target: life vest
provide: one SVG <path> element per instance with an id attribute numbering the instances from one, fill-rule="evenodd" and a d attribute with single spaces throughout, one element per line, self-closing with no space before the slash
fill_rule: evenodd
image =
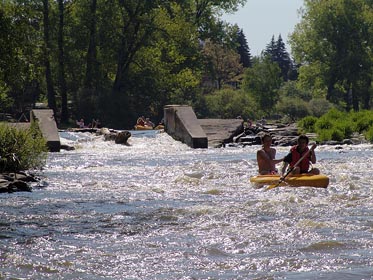
<path id="1" fill-rule="evenodd" d="M 297 146 L 293 146 L 290 151 L 291 151 L 292 155 L 292 162 L 291 160 L 290 166 L 293 167 L 299 160 L 309 149 L 307 146 L 303 153 L 299 153 L 297 149 Z M 310 166 L 310 164 L 309 157 L 307 156 L 298 164 L 298 168 L 299 167 L 301 172 L 306 172 L 309 170 Z"/>

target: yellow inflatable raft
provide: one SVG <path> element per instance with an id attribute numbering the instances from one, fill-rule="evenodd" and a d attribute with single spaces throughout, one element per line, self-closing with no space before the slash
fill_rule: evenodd
<path id="1" fill-rule="evenodd" d="M 153 130 L 153 128 L 154 127 L 150 126 L 136 125 L 134 126 L 135 130 Z"/>
<path id="2" fill-rule="evenodd" d="M 157 125 L 157 126 L 153 128 L 154 127 L 150 126 L 145 125 L 145 126 L 140 125 L 136 125 L 134 126 L 135 130 L 159 130 L 164 129 L 164 126 L 162 125 Z"/>
<path id="3" fill-rule="evenodd" d="M 321 188 L 327 188 L 329 182 L 329 178 L 325 175 L 320 174 L 320 175 L 301 174 L 299 175 L 290 175 L 286 177 L 285 181 L 280 184 L 280 186 L 289 186 L 294 187 L 307 186 Z M 279 175 L 258 175 L 250 178 L 250 182 L 255 186 L 274 185 L 279 183 L 280 177 Z"/>

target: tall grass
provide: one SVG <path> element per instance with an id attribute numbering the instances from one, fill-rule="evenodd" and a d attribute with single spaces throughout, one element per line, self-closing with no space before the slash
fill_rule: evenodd
<path id="1" fill-rule="evenodd" d="M 47 158 L 47 148 L 45 139 L 43 138 L 39 129 L 36 123 L 32 124 L 29 129 L 19 129 L 3 123 L 4 124 L 0 124 L 0 172 L 14 172 L 22 170 L 37 169 L 44 166 Z"/>

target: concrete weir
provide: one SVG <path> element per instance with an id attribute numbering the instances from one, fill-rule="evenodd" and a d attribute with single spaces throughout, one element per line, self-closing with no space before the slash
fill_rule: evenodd
<path id="1" fill-rule="evenodd" d="M 165 131 L 175 139 L 185 143 L 192 148 L 197 148 L 220 147 L 227 143 L 232 142 L 234 136 L 238 135 L 244 131 L 243 120 L 241 119 L 197 119 L 197 118 L 193 110 L 190 106 L 182 105 L 168 105 L 164 107 Z"/>
<path id="2" fill-rule="evenodd" d="M 54 116 L 53 110 L 49 109 L 33 109 L 30 114 L 31 122 L 37 121 L 41 132 L 43 136 L 46 140 L 49 151 L 54 152 L 59 152 L 61 147 L 61 146 L 57 125 Z"/>
<path id="3" fill-rule="evenodd" d="M 190 106 L 180 105 L 166 105 L 164 108 L 164 113 L 165 131 L 175 139 L 180 141 L 184 143 L 193 148 L 208 148 L 208 139 L 199 122 L 193 110 Z"/>

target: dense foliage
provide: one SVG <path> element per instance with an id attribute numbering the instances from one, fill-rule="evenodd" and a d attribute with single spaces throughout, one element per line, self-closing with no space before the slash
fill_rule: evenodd
<path id="1" fill-rule="evenodd" d="M 5 0 L 0 3 L 0 113 L 11 113 L 17 118 L 40 102 L 47 103 L 55 112 L 59 125 L 71 125 L 77 119 L 84 118 L 87 124 L 92 119 L 99 119 L 104 126 L 123 129 L 132 127 L 139 115 L 149 116 L 156 122 L 162 119 L 164 104 L 187 104 L 192 106 L 199 117 L 215 117 L 234 118 L 238 115 L 253 119 L 269 118 L 280 115 L 289 119 L 297 120 L 307 115 L 320 117 L 333 108 L 346 112 L 371 109 L 373 90 L 372 84 L 373 70 L 373 3 L 366 0 L 305 0 L 300 22 L 290 37 L 292 57 L 287 51 L 281 34 L 272 37 L 261 55 L 252 57 L 243 31 L 239 26 L 227 24 L 219 18 L 222 13 L 236 10 L 247 0 L 188 0 L 184 1 L 160 0 L 149 1 L 85 0 Z"/>
<path id="2" fill-rule="evenodd" d="M 373 30 L 372 26 L 373 18 L 373 5 L 371 1 L 363 0 L 305 0 L 305 8 L 302 18 L 291 37 L 292 48 L 295 59 L 302 65 L 299 70 L 299 84 L 304 88 L 312 90 L 314 95 L 322 96 L 347 110 L 370 109 L 372 92 L 373 50 L 370 46 L 373 42 Z"/>
<path id="3" fill-rule="evenodd" d="M 13 172 L 21 170 L 34 169 L 43 167 L 45 163 L 47 155 L 47 148 L 45 140 L 42 136 L 40 131 L 37 126 L 36 123 L 28 129 L 19 129 L 3 123 L 1 123 L 0 126 L 0 172 L 7 172 L 5 171 Z"/>
<path id="4" fill-rule="evenodd" d="M 28 110 L 38 102 L 43 102 L 56 112 L 56 116 L 61 123 L 67 123 L 83 117 L 88 122 L 93 118 L 97 118 L 107 126 L 124 128 L 131 127 L 139 115 L 146 115 L 161 120 L 163 113 L 163 105 L 171 103 L 182 103 L 193 104 L 201 90 L 200 85 L 203 77 L 215 77 L 224 80 L 220 73 L 226 73 L 225 69 L 206 68 L 208 60 L 203 54 L 203 43 L 212 38 L 212 44 L 229 52 L 238 48 L 238 29 L 220 22 L 218 15 L 224 11 L 235 11 L 245 0 L 157 1 L 78 0 L 74 1 L 58 0 L 7 0 L 0 3 L 0 105 L 1 111 L 19 115 Z"/>

